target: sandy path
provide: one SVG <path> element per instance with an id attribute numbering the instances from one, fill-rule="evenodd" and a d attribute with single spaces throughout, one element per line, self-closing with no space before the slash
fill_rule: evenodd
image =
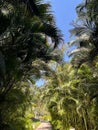
<path id="1" fill-rule="evenodd" d="M 43 122 L 43 124 L 42 122 L 36 130 L 52 130 L 52 125 L 48 122 Z"/>

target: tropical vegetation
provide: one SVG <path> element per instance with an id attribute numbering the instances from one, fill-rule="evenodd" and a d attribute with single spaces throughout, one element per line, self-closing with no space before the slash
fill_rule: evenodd
<path id="1" fill-rule="evenodd" d="M 45 64 L 49 62 L 51 60 L 55 60 L 60 61 L 61 59 L 61 53 L 57 54 L 57 48 L 58 44 L 62 41 L 62 35 L 60 31 L 56 26 L 53 16 L 50 11 L 50 4 L 44 2 L 40 0 L 27 0 L 29 1 L 23 0 L 4 0 L 0 1 L 0 129 L 5 130 L 22 130 L 28 129 L 26 130 L 32 129 L 32 125 L 31 124 L 32 122 L 31 117 L 27 118 L 28 117 L 26 113 L 29 113 L 30 109 L 31 106 L 32 109 L 32 104 L 34 99 L 35 100 L 32 96 L 36 95 L 36 93 L 31 91 L 31 89 L 30 85 L 27 85 L 30 79 L 32 79 L 32 83 L 34 87 L 34 85 L 35 81 L 43 75 L 45 75 L 49 73 L 47 71 L 48 69 Z"/>
<path id="2" fill-rule="evenodd" d="M 61 43 L 63 43 L 63 37 L 61 32 L 56 25 L 56 22 L 53 15 L 51 11 L 51 5 L 41 0 L 2 0 L 0 3 L 0 130 L 35 130 L 42 120 L 50 121 L 52 125 L 54 130 L 70 130 L 72 127 L 76 130 L 98 130 L 98 43 L 98 4 L 97 0 L 86 0 L 84 1 L 76 7 L 77 17 L 76 21 L 72 23 L 73 27 L 70 31 L 72 36 L 74 36 L 74 40 L 69 42 L 68 43 L 69 48 L 71 51 L 65 49 Z M 63 61 L 64 51 L 69 51 L 68 55 L 71 57 L 69 62 Z M 41 78 L 44 82 L 43 86 L 38 87 L 36 83 Z M 70 49 L 70 48 L 74 47 L 75 49 Z"/>

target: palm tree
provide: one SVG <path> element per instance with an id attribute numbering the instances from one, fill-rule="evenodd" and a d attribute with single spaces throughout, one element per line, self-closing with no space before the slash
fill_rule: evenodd
<path id="1" fill-rule="evenodd" d="M 48 62 L 48 60 L 55 59 L 56 55 L 53 54 L 54 49 L 60 42 L 62 38 L 61 33 L 56 26 L 54 20 L 53 21 L 53 16 L 49 11 L 50 4 L 44 4 L 43 1 L 38 0 L 34 1 L 28 1 L 26 4 L 26 1 L 8 1 L 8 0 L 0 3 L 1 4 L 0 9 L 2 19 L 1 20 L 6 24 L 2 25 L 5 27 L 1 30 L 0 40 L 1 50 L 0 50 L 3 57 L 2 63 L 5 64 L 5 68 L 4 72 L 6 72 L 4 79 L 2 85 L 7 87 L 6 88 L 8 92 L 9 91 L 15 81 L 15 80 L 19 80 L 19 78 L 29 72 L 32 68 L 32 61 L 37 60 L 35 59 L 40 59 L 45 61 Z M 53 42 L 51 44 L 48 42 L 48 38 L 51 38 Z M 0 73 L 2 69 L 2 65 L 0 65 Z M 8 20 L 8 23 L 5 22 Z M 4 78 L 0 78 L 1 79 L 3 79 Z M 36 12 L 38 11 L 39 13 Z M 0 27 L 2 26 L 1 24 Z M 9 84 L 10 81 L 10 86 Z"/>
<path id="2" fill-rule="evenodd" d="M 78 19 L 76 24 L 75 22 L 73 25 L 74 27 L 71 31 L 70 29 L 71 34 L 75 36 L 77 38 L 73 41 L 68 43 L 71 45 L 75 45 L 77 46 L 75 50 L 71 52 L 71 55 L 73 55 L 73 60 L 71 61 L 76 62 L 77 62 L 79 66 L 83 63 L 86 62 L 90 61 L 91 63 L 98 55 L 98 43 L 97 45 L 98 40 L 97 36 L 98 36 L 97 32 L 98 28 L 97 17 L 97 8 L 98 2 L 96 1 L 87 1 L 87 4 L 83 3 L 78 6 L 77 6 L 76 10 L 78 15 Z"/>
<path id="3" fill-rule="evenodd" d="M 70 127 L 73 127 L 78 130 L 78 129 L 83 130 L 81 129 L 87 130 L 91 129 L 95 129 L 97 130 L 97 116 L 96 109 L 98 104 L 96 102 L 98 97 L 97 96 L 92 100 L 91 101 L 91 97 L 97 93 L 97 87 L 98 81 L 94 75 L 94 73 L 90 67 L 86 65 L 82 65 L 78 71 L 74 70 L 69 64 L 65 64 L 61 65 L 58 65 L 53 76 L 48 80 L 43 92 L 43 98 L 45 101 L 52 118 L 52 122 L 55 128 L 55 129 L 59 129 L 63 130 L 65 128 L 69 130 Z M 97 70 L 95 71 L 98 71 L 98 69 L 96 68 Z M 95 117 L 95 121 L 94 119 Z"/>
<path id="4" fill-rule="evenodd" d="M 53 127 L 54 125 L 55 129 L 59 129 L 63 130 L 64 128 L 68 129 L 72 124 L 70 122 L 71 119 L 72 117 L 71 113 L 72 114 L 70 110 L 71 110 L 72 107 L 73 109 L 74 100 L 73 102 L 71 98 L 70 91 L 71 93 L 70 89 L 71 89 L 70 83 L 70 79 L 72 76 L 73 75 L 69 75 L 73 73 L 72 70 L 70 74 L 69 73 L 70 69 L 71 70 L 71 66 L 68 65 L 70 64 L 60 64 L 62 65 L 57 65 L 54 75 L 53 73 L 52 76 L 48 79 L 46 84 L 44 88 L 45 90 L 43 92 L 43 98 L 45 101 L 47 105 L 49 111 L 51 115 L 52 119 Z M 72 101 L 72 104 L 69 104 L 68 106 L 68 102 L 69 102 Z M 69 69 L 67 69 L 68 67 Z"/>

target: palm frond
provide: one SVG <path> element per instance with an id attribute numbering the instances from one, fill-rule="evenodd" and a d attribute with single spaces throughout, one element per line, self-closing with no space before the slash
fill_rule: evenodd
<path id="1" fill-rule="evenodd" d="M 44 23 L 42 29 L 43 34 L 44 33 L 51 38 L 52 38 L 52 39 L 54 43 L 54 48 L 58 46 L 59 43 L 62 43 L 63 39 L 62 40 L 62 35 L 60 30 L 58 30 L 56 26 Z"/>
<path id="2" fill-rule="evenodd" d="M 87 53 L 91 50 L 90 49 L 83 47 L 75 49 L 72 51 L 71 52 L 69 55 L 70 56 L 75 55 L 79 54 L 78 55 L 83 53 Z"/>

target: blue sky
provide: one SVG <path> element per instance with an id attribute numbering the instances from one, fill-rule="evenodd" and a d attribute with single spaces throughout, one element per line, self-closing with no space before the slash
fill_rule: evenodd
<path id="1" fill-rule="evenodd" d="M 76 19 L 77 15 L 76 14 L 76 9 L 75 11 L 76 6 L 80 4 L 83 0 L 61 0 L 63 1 L 59 0 L 46 0 L 44 1 L 48 2 L 52 5 L 52 9 L 55 19 L 56 23 L 58 27 L 62 32 L 64 37 L 64 42 L 66 43 L 71 40 L 69 30 L 72 29 L 72 24 L 71 26 L 72 21 Z M 66 51 L 65 53 L 64 60 L 67 61 L 69 61 L 69 57 L 66 55 Z"/>
<path id="2" fill-rule="evenodd" d="M 74 19 L 75 21 L 77 14 L 76 16 L 76 12 L 75 10 L 76 6 L 82 2 L 84 0 L 61 0 L 63 1 L 59 0 L 43 0 L 47 2 L 48 1 L 52 6 L 52 10 L 55 17 L 55 20 L 58 27 L 62 32 L 64 36 L 64 39 L 65 43 L 71 40 L 70 37 L 70 35 L 69 30 L 72 29 L 72 25 L 71 24 Z M 44 85 L 42 84 L 44 83 L 42 79 L 40 79 L 37 83 L 38 86 Z M 67 55 L 65 53 L 64 60 L 66 61 L 70 60 L 69 59 Z"/>
<path id="3" fill-rule="evenodd" d="M 52 6 L 53 14 L 54 14 L 57 25 L 62 32 L 63 33 L 65 42 L 71 41 L 70 40 L 69 36 L 70 38 L 70 35 L 69 30 L 73 27 L 70 25 L 72 21 L 76 19 L 76 13 L 75 9 L 77 5 L 81 3 L 83 0 L 61 0 L 63 1 L 59 0 L 46 0 L 44 1 L 48 1 L 50 2 Z"/>

